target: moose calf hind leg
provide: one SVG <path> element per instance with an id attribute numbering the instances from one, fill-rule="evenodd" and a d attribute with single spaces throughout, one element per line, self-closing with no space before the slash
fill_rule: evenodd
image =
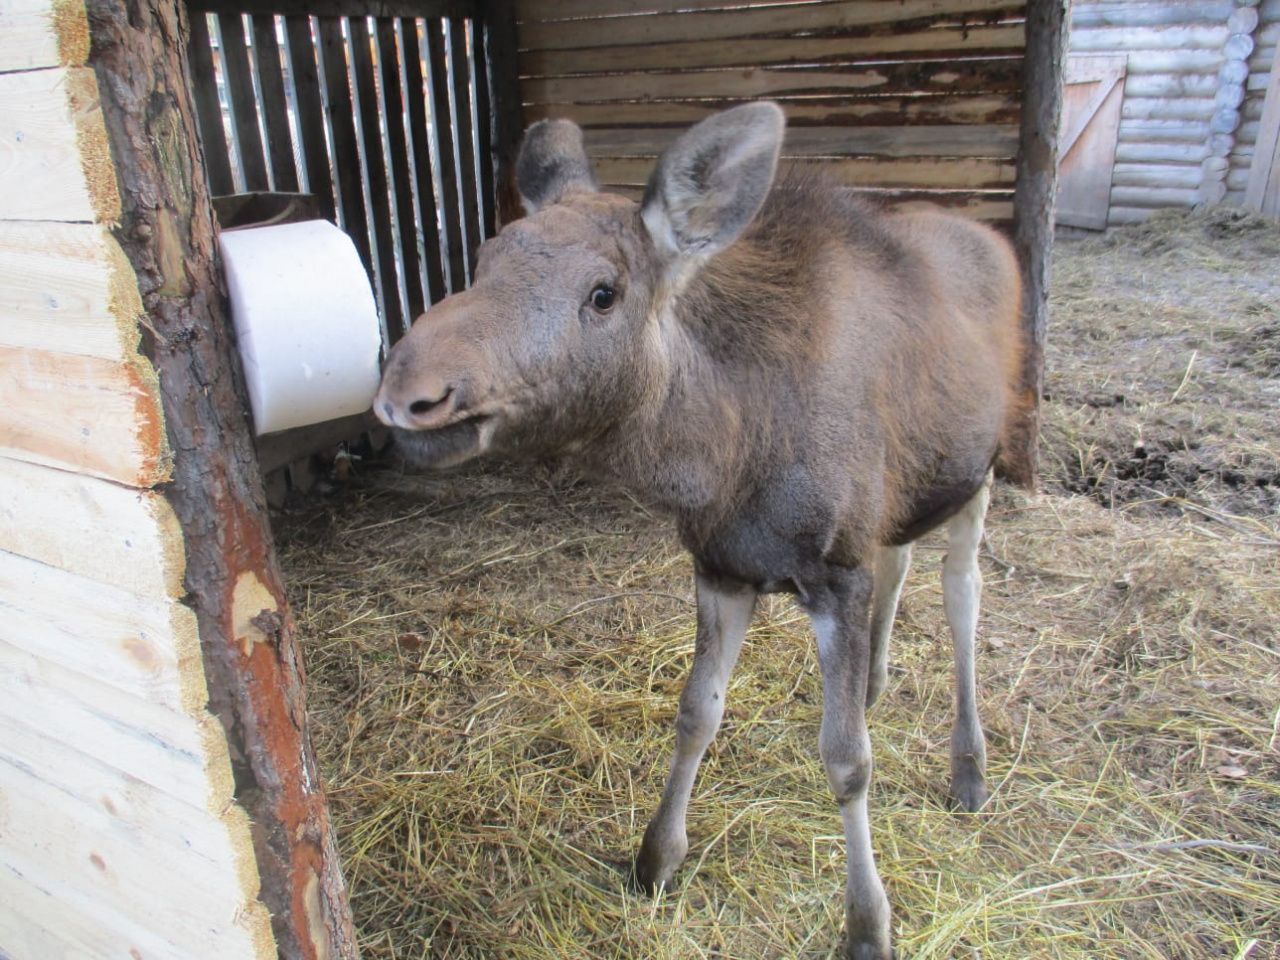
<path id="1" fill-rule="evenodd" d="M 882 546 L 877 554 L 874 578 L 870 635 L 871 645 L 871 658 L 866 700 L 868 709 L 874 704 L 887 685 L 889 643 L 901 592 L 910 564 L 912 547 L 909 543 L 902 546 Z"/>
<path id="2" fill-rule="evenodd" d="M 681 695 L 676 722 L 676 746 L 660 804 L 646 830 L 634 866 L 633 879 L 639 888 L 649 893 L 668 884 L 689 850 L 686 829 L 687 806 L 701 759 L 717 732 L 722 717 L 729 678 L 736 663 L 756 603 L 755 591 L 743 585 L 697 578 L 697 634 L 693 667 Z"/>
<path id="3" fill-rule="evenodd" d="M 991 479 L 989 474 L 979 491 L 951 521 L 948 533 L 948 550 L 943 566 L 944 608 L 952 636 L 955 662 L 955 713 L 951 737 L 951 773 L 950 796 L 961 809 L 972 812 L 981 808 L 987 799 L 985 741 L 976 705 L 975 649 L 976 625 L 982 586 L 978 557 L 989 498 Z"/>

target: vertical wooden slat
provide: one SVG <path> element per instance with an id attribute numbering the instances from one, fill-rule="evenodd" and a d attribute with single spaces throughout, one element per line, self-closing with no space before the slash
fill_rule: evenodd
<path id="1" fill-rule="evenodd" d="M 206 14 L 194 13 L 190 20 L 189 50 L 190 68 L 193 78 L 193 93 L 199 124 L 204 157 L 211 190 L 214 195 L 229 195 L 234 188 L 216 81 Z"/>
<path id="2" fill-rule="evenodd" d="M 362 16 L 350 18 L 351 46 L 364 155 L 376 249 L 376 266 L 381 282 L 384 329 L 384 342 L 390 339 L 388 331 L 404 329 L 404 310 L 401 304 L 396 269 L 396 239 L 393 233 L 389 182 L 381 135 L 381 122 L 367 17 Z"/>
<path id="3" fill-rule="evenodd" d="M 474 138 L 473 132 L 474 120 L 472 115 L 466 25 L 465 21 L 459 18 L 451 20 L 449 25 L 450 59 L 454 114 L 454 134 L 461 177 L 461 197 L 465 228 L 468 272 L 473 269 L 475 252 L 483 235 L 478 208 Z"/>
<path id="4" fill-rule="evenodd" d="M 477 158 L 480 170 L 480 181 L 476 188 L 481 201 L 481 211 L 483 223 L 483 236 L 487 238 L 495 234 L 495 209 L 497 205 L 492 154 L 492 115 L 487 64 L 485 56 L 485 25 L 479 20 L 473 20 L 472 24 L 469 53 L 474 70 L 476 93 L 476 113 L 473 131 L 476 139 Z"/>
<path id="5" fill-rule="evenodd" d="M 457 187 L 454 135 L 449 102 L 450 98 L 446 43 L 442 20 L 433 18 L 427 22 L 427 37 L 429 50 L 432 94 L 432 117 L 439 144 L 442 222 L 445 228 L 450 276 L 449 283 L 451 293 L 462 289 L 466 284 L 464 245 L 465 239 L 461 228 L 462 220 Z"/>
<path id="6" fill-rule="evenodd" d="M 504 224 L 520 218 L 522 211 L 514 176 L 515 158 L 523 128 L 523 114 L 517 66 L 517 51 L 514 0 L 480 0 L 480 10 L 484 28 L 485 71 L 488 80 L 490 145 L 498 224 Z"/>
<path id="7" fill-rule="evenodd" d="M 319 21 L 324 82 L 329 104 L 333 147 L 333 158 L 338 177 L 344 223 L 372 280 L 373 267 L 366 212 L 364 207 L 360 160 L 356 140 L 353 112 L 341 18 L 321 17 Z"/>
<path id="8" fill-rule="evenodd" d="M 336 221 L 335 201 L 324 127 L 325 122 L 317 72 L 316 55 L 309 18 L 303 15 L 291 15 L 286 18 L 286 33 L 291 74 L 296 98 L 302 153 L 310 192 L 318 198 L 322 211 L 327 218 Z"/>
<path id="9" fill-rule="evenodd" d="M 226 73 L 227 90 L 236 137 L 239 146 L 246 189 L 253 191 L 264 191 L 270 189 L 261 136 L 259 132 L 256 105 L 245 34 L 241 14 L 220 14 L 219 20 L 222 42 L 222 52 Z"/>
<path id="10" fill-rule="evenodd" d="M 268 141 L 267 145 L 275 191 L 292 192 L 298 191 L 298 180 L 293 153 L 292 137 L 287 112 L 287 101 L 283 80 L 280 54 L 274 17 L 267 15 L 252 16 L 255 63 L 257 67 L 264 111 L 264 122 Z"/>
<path id="11" fill-rule="evenodd" d="M 403 326 L 390 326 L 389 335 L 393 343 L 425 308 L 422 270 L 418 258 L 417 229 L 404 124 L 405 110 L 401 95 L 401 48 L 397 39 L 394 18 L 380 18 L 377 22 L 379 64 L 385 107 L 389 151 L 392 163 L 392 172 L 407 311 Z"/>
<path id="12" fill-rule="evenodd" d="M 413 153 L 427 280 L 427 294 L 433 303 L 443 298 L 447 293 L 443 271 L 441 242 L 437 222 L 438 211 L 433 181 L 429 129 L 426 116 L 426 100 L 427 92 L 424 81 L 421 46 L 418 33 L 418 21 L 407 18 L 401 21 L 403 47 L 402 56 L 408 94 L 407 108 L 410 137 L 407 147 Z"/>

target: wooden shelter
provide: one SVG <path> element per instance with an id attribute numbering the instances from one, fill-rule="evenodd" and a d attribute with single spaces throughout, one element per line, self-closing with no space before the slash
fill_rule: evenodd
<path id="1" fill-rule="evenodd" d="M 218 194 L 302 190 L 354 236 L 377 294 L 389 343 L 424 305 L 465 283 L 475 245 L 516 212 L 508 169 L 522 124 L 549 114 L 577 118 L 607 183 L 634 193 L 657 152 L 679 128 L 721 106 L 764 95 L 781 100 L 791 120 L 786 159 L 813 158 L 850 183 L 898 201 L 934 200 L 1010 226 L 1027 268 L 1028 393 L 1038 397 L 1064 42 L 1063 0 L 816 0 L 802 4 L 586 0 L 188 0 L 0 0 L 0 572 L 0 685 L 0 934 L 0 954 L 15 957 L 354 957 L 357 951 L 320 779 L 309 744 L 297 637 L 274 555 L 260 467 L 306 452 L 317 436 L 253 440 L 214 243 Z M 1034 418 L 1024 434 L 1024 471 L 1034 471 Z"/>

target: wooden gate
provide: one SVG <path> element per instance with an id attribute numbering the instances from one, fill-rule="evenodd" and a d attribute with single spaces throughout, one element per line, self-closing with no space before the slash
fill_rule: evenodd
<path id="1" fill-rule="evenodd" d="M 1060 151 L 1059 186 L 1056 214 L 1056 222 L 1069 226 L 1098 230 L 1104 229 L 1107 223 L 1126 68 L 1126 58 L 1122 56 L 1070 56 L 1066 68 Z"/>
<path id="2" fill-rule="evenodd" d="M 370 276 L 383 325 L 384 345 L 392 345 L 427 305 L 466 285 L 478 243 L 494 232 L 494 165 L 491 147 L 491 88 L 480 3 L 467 0 L 189 0 L 192 81 L 209 180 L 215 197 L 247 192 L 303 192 L 315 196 L 322 215 L 349 233 Z"/>

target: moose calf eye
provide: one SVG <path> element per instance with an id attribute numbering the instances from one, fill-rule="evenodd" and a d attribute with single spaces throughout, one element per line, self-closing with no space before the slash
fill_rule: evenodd
<path id="1" fill-rule="evenodd" d="M 615 302 L 616 292 L 613 288 L 607 285 L 600 285 L 593 289 L 589 299 L 591 305 L 597 312 L 607 312 L 612 308 Z"/>

